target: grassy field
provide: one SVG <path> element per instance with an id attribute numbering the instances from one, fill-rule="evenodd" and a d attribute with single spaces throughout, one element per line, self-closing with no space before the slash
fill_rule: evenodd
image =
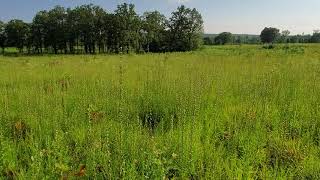
<path id="1" fill-rule="evenodd" d="M 128 55 L 98 55 L 94 56 L 78 55 L 0 57 L 0 178 L 37 179 L 72 179 L 76 178 L 113 179 L 292 179 L 320 179 L 320 45 L 290 45 L 268 50 L 258 46 L 225 46 L 207 47 L 197 52 L 164 54 Z"/>

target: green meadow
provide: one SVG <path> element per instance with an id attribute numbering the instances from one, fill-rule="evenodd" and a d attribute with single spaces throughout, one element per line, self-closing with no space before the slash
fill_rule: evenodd
<path id="1" fill-rule="evenodd" d="M 320 179 L 320 45 L 299 45 L 278 45 L 273 49 L 265 49 L 261 46 L 218 46 L 206 47 L 198 51 L 182 53 L 115 55 L 54 55 L 32 56 L 0 56 L 0 179 L 7 179 Z"/>

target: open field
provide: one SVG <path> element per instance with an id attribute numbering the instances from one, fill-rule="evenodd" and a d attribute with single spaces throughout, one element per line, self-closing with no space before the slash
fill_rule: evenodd
<path id="1" fill-rule="evenodd" d="M 79 55 L 0 57 L 0 178 L 45 179 L 71 178 L 144 179 L 273 179 L 279 178 L 320 179 L 320 45 L 284 45 L 267 51 L 260 46 L 212 46 L 195 52 L 179 53 L 134 55 Z"/>

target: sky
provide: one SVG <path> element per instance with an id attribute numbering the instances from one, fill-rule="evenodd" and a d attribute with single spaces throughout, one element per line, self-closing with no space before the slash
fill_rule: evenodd
<path id="1" fill-rule="evenodd" d="M 27 22 L 31 22 L 33 17 L 38 11 L 51 9 L 56 5 L 60 5 L 66 7 L 74 7 L 79 5 L 92 3 L 101 6 L 109 12 L 113 12 L 119 3 L 132 3 L 136 5 L 137 12 L 141 14 L 146 11 L 157 10 L 169 17 L 171 12 L 175 10 L 179 5 L 183 4 L 191 8 L 195 8 L 203 15 L 205 33 L 218 33 L 227 31 L 237 34 L 259 34 L 264 27 L 276 27 L 282 30 L 290 30 L 292 34 L 310 34 L 315 30 L 320 29 L 320 0 L 1 0 L 0 9 L 0 20 L 5 21 L 12 19 L 21 19 Z"/>

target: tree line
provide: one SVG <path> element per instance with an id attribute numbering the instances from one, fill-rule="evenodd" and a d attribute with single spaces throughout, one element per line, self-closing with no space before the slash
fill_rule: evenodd
<path id="1" fill-rule="evenodd" d="M 320 43 L 320 32 L 319 30 L 315 30 L 313 34 L 290 35 L 290 31 L 289 30 L 285 30 L 281 31 L 279 29 L 271 27 L 267 27 L 262 30 L 262 31 L 260 35 L 236 35 L 229 32 L 224 32 L 216 35 L 206 36 L 203 39 L 205 45 L 214 45 L 237 44 L 259 44 L 263 43 L 267 44 L 274 43 Z"/>
<path id="2" fill-rule="evenodd" d="M 102 7 L 91 4 L 83 5 L 73 8 L 65 8 L 61 6 L 57 6 L 50 10 L 46 10 L 37 12 L 30 24 L 18 19 L 13 19 L 6 23 L 0 21 L 0 46 L 4 52 L 5 48 L 10 47 L 16 47 L 20 52 L 37 53 L 73 53 L 85 53 L 89 54 L 100 53 L 158 52 L 185 51 L 195 50 L 201 46 L 203 34 L 203 22 L 201 14 L 195 9 L 188 8 L 182 5 L 176 11 L 172 12 L 171 17 L 167 18 L 158 11 L 146 12 L 141 15 L 137 13 L 133 4 L 124 3 L 117 6 L 117 9 L 111 13 L 105 11 Z"/>

